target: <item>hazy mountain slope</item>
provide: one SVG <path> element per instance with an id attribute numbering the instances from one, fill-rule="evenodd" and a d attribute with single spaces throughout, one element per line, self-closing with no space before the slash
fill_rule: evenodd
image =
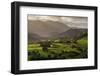
<path id="1" fill-rule="evenodd" d="M 82 36 L 84 34 L 82 33 L 86 33 L 88 30 L 85 28 L 76 28 L 78 27 L 74 28 L 75 27 L 72 28 L 62 23 L 55 21 L 47 21 L 33 20 L 29 20 L 28 23 L 28 40 L 33 41 L 41 40 L 42 39 L 57 38 L 61 38 L 65 37 L 74 38 L 72 39 L 77 38 L 78 38 Z"/>
<path id="2" fill-rule="evenodd" d="M 29 20 L 28 23 L 28 33 L 31 34 L 29 33 L 34 34 L 36 34 L 41 37 L 47 37 L 47 38 L 55 35 L 61 33 L 70 29 L 68 26 L 62 23 L 53 21 L 47 21 L 33 20 L 34 21 Z"/>
<path id="3" fill-rule="evenodd" d="M 78 38 L 82 36 L 84 32 L 85 34 L 87 31 L 87 29 L 75 28 L 71 28 L 73 29 L 70 29 L 64 32 L 57 35 L 55 36 L 60 37 L 66 37 L 64 36 L 71 38 Z"/>
<path id="4" fill-rule="evenodd" d="M 28 33 L 28 40 L 30 41 L 34 41 L 42 39 L 41 38 L 39 35 L 31 33 Z"/>

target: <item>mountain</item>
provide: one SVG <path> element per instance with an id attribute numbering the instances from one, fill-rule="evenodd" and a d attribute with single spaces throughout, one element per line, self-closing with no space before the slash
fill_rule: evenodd
<path id="1" fill-rule="evenodd" d="M 71 28 L 66 25 L 62 23 L 55 21 L 47 21 L 33 20 L 29 20 L 28 23 L 28 34 L 31 34 L 32 35 L 33 33 L 34 37 L 37 35 L 44 38 L 48 38 L 60 33 L 61 33 L 70 29 Z M 35 35 L 34 36 L 34 34 L 35 34 Z"/>
<path id="2" fill-rule="evenodd" d="M 73 28 L 66 25 L 60 22 L 54 21 L 47 21 L 33 20 L 29 20 L 28 23 L 28 40 L 31 41 L 38 41 L 44 39 L 42 40 L 46 39 L 44 40 L 48 39 L 53 38 L 61 38 L 65 37 L 72 38 L 73 39 L 82 37 L 83 33 L 87 33 L 88 30 L 85 28 L 77 28 L 73 27 Z"/>
<path id="3" fill-rule="evenodd" d="M 31 33 L 28 33 L 28 40 L 32 42 L 32 41 L 36 40 L 35 41 L 42 39 L 41 38 L 39 35 Z"/>
<path id="4" fill-rule="evenodd" d="M 88 30 L 87 29 L 77 28 L 72 28 L 64 32 L 57 35 L 56 36 L 61 38 L 66 37 L 74 39 L 82 37 L 85 33 L 87 33 Z"/>

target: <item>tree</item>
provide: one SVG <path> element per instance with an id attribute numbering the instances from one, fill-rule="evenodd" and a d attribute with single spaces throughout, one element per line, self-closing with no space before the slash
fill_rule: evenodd
<path id="1" fill-rule="evenodd" d="M 48 51 L 48 46 L 49 48 L 51 43 L 48 41 L 42 41 L 44 42 L 40 42 L 40 45 L 44 51 Z"/>

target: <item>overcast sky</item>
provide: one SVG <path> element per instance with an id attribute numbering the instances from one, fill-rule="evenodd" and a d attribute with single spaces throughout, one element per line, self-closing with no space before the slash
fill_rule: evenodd
<path id="1" fill-rule="evenodd" d="M 77 17 L 73 16 L 43 16 L 39 15 L 41 16 L 37 15 L 28 15 L 28 20 L 35 20 L 48 21 L 49 20 L 54 21 L 58 21 L 63 23 L 70 27 L 84 28 L 87 28 L 88 26 L 88 18 L 86 17 L 79 17 L 75 16 Z"/>

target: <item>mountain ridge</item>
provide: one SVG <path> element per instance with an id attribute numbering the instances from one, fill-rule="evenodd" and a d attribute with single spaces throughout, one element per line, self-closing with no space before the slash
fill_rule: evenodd
<path id="1" fill-rule="evenodd" d="M 33 40 L 34 41 L 44 39 L 55 38 L 59 38 L 67 36 L 67 37 L 71 38 L 75 38 L 80 37 L 76 35 L 80 35 L 84 32 L 87 32 L 87 29 L 83 28 L 76 28 L 78 27 L 74 28 L 75 27 L 72 28 L 62 23 L 55 21 L 57 22 L 53 21 L 47 21 L 33 20 L 35 21 L 31 20 L 33 21 L 28 21 L 28 40 Z"/>

